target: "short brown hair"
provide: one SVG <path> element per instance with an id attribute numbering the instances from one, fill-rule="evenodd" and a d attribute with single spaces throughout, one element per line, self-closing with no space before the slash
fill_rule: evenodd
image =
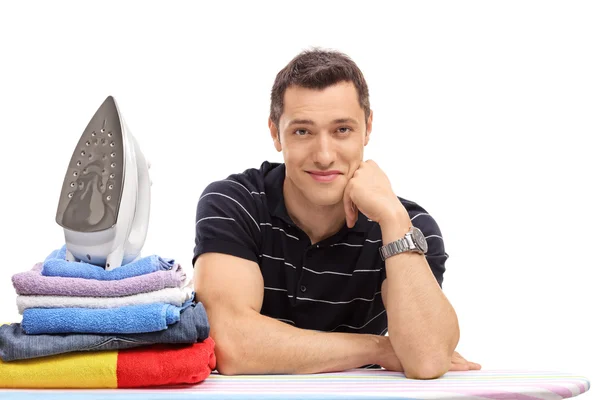
<path id="1" fill-rule="evenodd" d="M 322 89 L 343 81 L 351 81 L 357 89 L 359 103 L 365 113 L 365 121 L 370 115 L 370 107 L 368 86 L 361 71 L 353 60 L 345 54 L 338 51 L 315 48 L 310 50 L 305 50 L 292 59 L 276 76 L 271 93 L 270 118 L 278 128 L 284 106 L 283 101 L 285 92 L 288 87 L 296 85 L 307 89 Z"/>

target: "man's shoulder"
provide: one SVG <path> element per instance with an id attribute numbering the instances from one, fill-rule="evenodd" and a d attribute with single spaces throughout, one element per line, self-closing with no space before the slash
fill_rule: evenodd
<path id="1" fill-rule="evenodd" d="M 425 234 L 432 234 L 439 235 L 440 231 L 439 227 L 434 217 L 430 214 L 428 210 L 420 204 L 412 200 L 411 200 L 398 196 L 397 197 L 407 211 L 412 223 L 412 225 L 420 229 Z"/>
<path id="2" fill-rule="evenodd" d="M 422 205 L 415 201 L 407 199 L 397 195 L 398 200 L 400 201 L 407 211 L 412 218 L 411 214 L 422 213 L 428 213 L 427 211 Z"/>
<path id="3" fill-rule="evenodd" d="M 265 179 L 268 173 L 281 164 L 268 161 L 263 161 L 259 167 L 251 167 L 239 172 L 234 172 L 230 173 L 223 178 L 209 182 L 203 191 L 202 196 L 211 192 L 217 192 L 227 195 L 264 194 L 265 188 Z"/>

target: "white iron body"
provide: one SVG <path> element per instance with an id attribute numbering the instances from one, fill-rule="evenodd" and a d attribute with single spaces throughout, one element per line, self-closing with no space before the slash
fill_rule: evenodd
<path id="1" fill-rule="evenodd" d="M 129 130 L 113 97 L 109 96 L 100 107 L 90 121 L 73 154 L 65 176 L 56 215 L 56 222 L 63 227 L 66 246 L 66 258 L 70 261 L 82 261 L 111 270 L 135 260 L 141 256 L 141 251 L 146 239 L 150 211 L 151 183 L 148 170 L 149 166 L 135 138 Z"/>

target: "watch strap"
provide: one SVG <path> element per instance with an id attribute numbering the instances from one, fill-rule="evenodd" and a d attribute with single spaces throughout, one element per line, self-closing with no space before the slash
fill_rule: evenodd
<path id="1" fill-rule="evenodd" d="M 399 239 L 382 246 L 379 248 L 381 257 L 384 261 L 388 258 L 394 255 L 403 253 L 409 251 L 415 251 L 421 253 L 423 252 L 416 244 L 412 237 L 413 228 L 411 228 L 407 234 L 403 237 Z"/>

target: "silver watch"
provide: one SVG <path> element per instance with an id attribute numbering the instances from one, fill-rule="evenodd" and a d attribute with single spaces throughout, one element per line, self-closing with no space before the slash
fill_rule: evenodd
<path id="1" fill-rule="evenodd" d="M 420 254 L 426 253 L 428 248 L 427 242 L 421 230 L 415 227 L 411 227 L 404 237 L 400 239 L 387 244 L 380 247 L 380 252 L 381 256 L 384 261 L 391 256 L 405 252 L 416 252 Z"/>

